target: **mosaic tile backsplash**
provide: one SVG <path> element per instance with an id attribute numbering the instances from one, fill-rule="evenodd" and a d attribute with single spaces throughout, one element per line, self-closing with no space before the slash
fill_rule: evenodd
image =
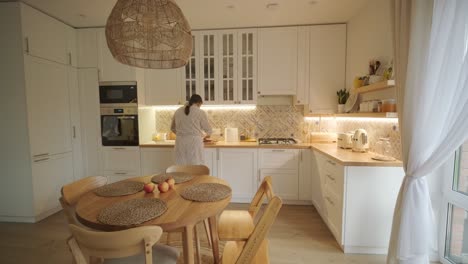
<path id="1" fill-rule="evenodd" d="M 302 106 L 268 105 L 270 106 L 258 106 L 253 110 L 205 110 L 213 128 L 219 128 L 222 134 L 225 127 L 238 127 L 239 133 L 251 137 L 293 137 L 305 142 L 309 142 L 309 136 L 311 132 L 343 132 L 352 131 L 359 128 L 363 128 L 368 132 L 371 151 L 375 151 L 375 145 L 380 137 L 389 137 L 392 147 L 390 151 L 393 157 L 401 160 L 401 143 L 397 121 L 392 121 L 388 119 L 355 119 L 349 118 L 343 119 L 328 118 L 320 119 L 316 118 L 305 120 L 303 114 L 303 110 Z M 156 132 L 169 132 L 172 118 L 175 110 L 155 110 L 156 120 Z"/>

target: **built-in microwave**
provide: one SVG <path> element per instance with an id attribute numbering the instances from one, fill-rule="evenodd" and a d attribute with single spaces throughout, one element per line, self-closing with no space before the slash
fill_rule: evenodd
<path id="1" fill-rule="evenodd" d="M 103 146 L 139 146 L 138 108 L 134 106 L 120 107 L 103 107 L 101 104 L 101 137 Z"/>
<path id="2" fill-rule="evenodd" d="M 100 105 L 107 104 L 134 104 L 136 107 L 137 101 L 137 82 L 99 82 L 99 87 Z"/>

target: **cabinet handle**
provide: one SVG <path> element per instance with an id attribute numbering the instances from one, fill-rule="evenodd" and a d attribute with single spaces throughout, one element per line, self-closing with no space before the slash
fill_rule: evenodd
<path id="1" fill-rule="evenodd" d="M 219 155 L 220 157 L 219 152 L 219 148 L 217 148 L 216 151 L 217 161 L 219 161 Z"/>
<path id="2" fill-rule="evenodd" d="M 272 152 L 284 152 L 287 150 L 281 149 L 273 149 Z"/>
<path id="3" fill-rule="evenodd" d="M 73 138 L 76 138 L 76 127 L 74 126 L 72 126 Z"/>
<path id="4" fill-rule="evenodd" d="M 332 179 L 330 180 L 335 181 L 335 178 L 330 175 L 331 174 L 326 174 L 327 178 Z"/>
<path id="5" fill-rule="evenodd" d="M 29 42 L 29 38 L 27 36 L 25 39 L 25 47 L 26 45 L 25 50 L 28 55 L 30 52 Z"/>
<path id="6" fill-rule="evenodd" d="M 111 149 L 118 150 L 125 150 L 125 148 L 120 147 L 116 147 Z"/>
<path id="7" fill-rule="evenodd" d="M 71 52 L 68 52 L 68 57 L 69 65 L 72 65 L 72 59 Z"/>
<path id="8" fill-rule="evenodd" d="M 39 154 L 33 155 L 33 157 L 37 157 L 46 156 L 50 154 L 48 153 L 43 153 Z"/>
<path id="9" fill-rule="evenodd" d="M 113 174 L 118 175 L 127 175 L 127 173 L 123 172 L 116 172 Z"/>
<path id="10" fill-rule="evenodd" d="M 329 160 L 327 162 L 332 165 L 335 166 L 336 164 L 336 163 Z"/>
<path id="11" fill-rule="evenodd" d="M 300 151 L 300 162 L 304 161 L 303 160 L 303 153 L 304 152 Z"/>
<path id="12" fill-rule="evenodd" d="M 257 94 L 261 94 L 260 90 L 259 92 L 258 90 Z"/>
<path id="13" fill-rule="evenodd" d="M 300 103 L 300 100 L 297 100 L 297 103 Z"/>
<path id="14" fill-rule="evenodd" d="M 325 197 L 328 202 L 332 205 L 334 206 L 335 205 L 333 201 L 327 196 Z"/>
<path id="15" fill-rule="evenodd" d="M 35 162 L 39 162 L 49 160 L 49 158 L 42 158 L 44 159 L 40 159 L 33 161 Z"/>

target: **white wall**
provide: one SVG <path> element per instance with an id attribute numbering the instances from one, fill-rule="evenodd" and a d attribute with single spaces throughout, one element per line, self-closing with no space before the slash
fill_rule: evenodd
<path id="1" fill-rule="evenodd" d="M 381 61 L 383 66 L 393 58 L 393 47 L 390 14 L 390 0 L 372 0 L 365 6 L 348 22 L 347 31 L 346 83 L 348 89 L 352 88 L 354 76 L 360 76 L 368 74 L 368 64 L 370 59 L 377 59 Z M 395 98 L 395 93 L 394 88 L 382 91 L 365 94 L 362 100 L 391 98 Z"/>

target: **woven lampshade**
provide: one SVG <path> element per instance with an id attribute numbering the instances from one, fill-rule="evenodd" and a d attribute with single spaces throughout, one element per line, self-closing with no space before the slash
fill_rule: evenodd
<path id="1" fill-rule="evenodd" d="M 124 64 L 143 68 L 164 69 L 178 68 L 184 66 L 187 62 L 192 52 L 192 42 L 191 29 L 185 17 L 180 9 L 173 0 L 118 0 L 107 20 L 106 28 L 105 32 L 108 46 L 115 59 Z"/>

